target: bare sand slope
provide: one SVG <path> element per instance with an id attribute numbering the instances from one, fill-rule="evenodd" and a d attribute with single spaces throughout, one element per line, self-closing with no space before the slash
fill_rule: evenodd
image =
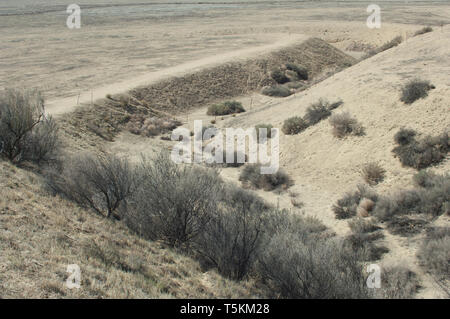
<path id="1" fill-rule="evenodd" d="M 88 103 L 103 98 L 108 94 L 113 93 L 124 93 L 137 87 L 149 85 L 171 77 L 183 75 L 187 73 L 192 73 L 201 69 L 228 62 L 253 57 L 306 40 L 308 37 L 304 35 L 295 34 L 283 36 L 281 39 L 271 44 L 232 51 L 185 63 L 172 67 L 149 73 L 123 81 L 107 85 L 83 92 L 78 95 L 60 99 L 51 100 L 46 104 L 46 109 L 49 114 L 56 116 L 73 111 L 78 105 Z"/>

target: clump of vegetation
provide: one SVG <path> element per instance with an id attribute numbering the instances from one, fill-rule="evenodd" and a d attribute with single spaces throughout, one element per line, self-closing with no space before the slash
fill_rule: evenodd
<path id="1" fill-rule="evenodd" d="M 423 215 L 426 217 L 435 217 L 450 212 L 450 175 L 434 175 L 426 173 L 421 173 L 421 176 L 414 179 L 420 182 L 417 188 L 410 190 L 401 191 L 394 195 L 389 197 L 381 197 L 376 204 L 374 211 L 374 215 L 381 220 L 386 221 L 393 220 L 394 217 L 405 215 Z M 408 220 L 399 222 L 403 224 L 403 228 L 411 223 Z"/>
<path id="2" fill-rule="evenodd" d="M 333 128 L 332 132 L 334 136 L 338 138 L 342 138 L 347 135 L 352 134 L 357 135 L 355 136 L 360 136 L 364 134 L 364 129 L 360 123 L 347 112 L 344 112 L 340 114 L 335 114 L 331 117 L 329 121 Z"/>
<path id="3" fill-rule="evenodd" d="M 59 149 L 58 127 L 53 119 L 49 116 L 45 114 L 44 105 L 44 100 L 40 92 L 35 90 L 22 90 L 8 89 L 1 93 L 0 98 L 0 155 L 5 157 L 12 162 L 17 164 L 28 161 L 38 164 L 55 162 L 57 158 Z"/>
<path id="4" fill-rule="evenodd" d="M 420 140 L 415 139 L 415 132 L 411 130 L 402 129 L 394 136 L 394 140 L 399 144 L 392 150 L 399 159 L 403 165 L 418 169 L 422 169 L 438 163 L 445 159 L 450 148 L 450 143 L 449 136 L 447 132 L 435 137 L 428 136 Z"/>
<path id="5" fill-rule="evenodd" d="M 385 169 L 381 167 L 378 163 L 372 162 L 365 165 L 362 170 L 362 175 L 364 179 L 368 184 L 372 186 L 377 184 L 384 180 L 385 174 L 386 173 Z"/>
<path id="6" fill-rule="evenodd" d="M 368 58 L 382 52 L 397 46 L 401 43 L 402 43 L 403 40 L 401 36 L 398 36 L 396 37 L 390 41 L 387 42 L 381 46 L 373 50 L 370 50 L 365 57 L 366 58 Z"/>
<path id="7" fill-rule="evenodd" d="M 226 101 L 224 102 L 219 104 L 215 104 L 210 106 L 207 111 L 207 115 L 211 115 L 218 116 L 232 114 L 238 113 L 245 112 L 245 110 L 242 105 L 242 103 L 235 101 Z"/>
<path id="8" fill-rule="evenodd" d="M 257 134 L 257 141 L 260 142 L 264 142 L 265 140 L 266 139 L 260 140 L 260 132 L 262 133 L 264 130 L 259 131 L 261 130 L 259 129 L 265 129 L 266 134 L 265 132 L 267 138 L 271 138 L 272 136 L 272 130 L 273 126 L 270 124 L 259 124 L 255 126 L 255 127 Z"/>
<path id="9" fill-rule="evenodd" d="M 133 167 L 131 167 L 127 160 L 119 158 L 113 155 L 97 156 L 88 154 L 70 158 L 63 165 L 61 171 L 49 171 L 47 175 L 48 186 L 55 192 L 77 203 L 83 207 L 91 208 L 100 215 L 117 219 L 120 219 L 119 209 L 121 205 L 125 205 L 127 201 L 133 193 L 137 184 L 137 176 Z"/>
<path id="10" fill-rule="evenodd" d="M 261 164 L 251 164 L 246 166 L 245 166 L 239 177 L 239 181 L 241 181 L 245 186 L 249 186 L 253 187 L 257 189 L 263 189 L 269 191 L 279 188 L 286 189 L 290 187 L 293 183 L 290 177 L 280 168 L 276 173 L 270 174 L 261 174 Z"/>
<path id="11" fill-rule="evenodd" d="M 283 84 L 289 82 L 290 80 L 285 74 L 282 70 L 278 69 L 271 72 L 271 74 L 272 79 L 273 79 L 279 84 Z"/>
<path id="12" fill-rule="evenodd" d="M 407 145 L 414 141 L 417 132 L 411 129 L 409 129 L 401 128 L 394 136 L 394 140 L 397 144 L 402 145 Z"/>
<path id="13" fill-rule="evenodd" d="M 195 240 L 195 252 L 200 255 L 203 264 L 217 268 L 220 274 L 235 280 L 241 280 L 252 270 L 255 260 L 260 250 L 263 241 L 265 221 L 266 216 L 268 212 L 268 207 L 264 201 L 250 191 L 241 189 L 235 186 L 227 185 L 223 190 L 221 200 L 222 204 L 201 233 Z"/>
<path id="14" fill-rule="evenodd" d="M 389 251 L 386 247 L 376 244 L 377 240 L 384 238 L 384 236 L 381 231 L 381 227 L 377 226 L 373 219 L 366 219 L 359 217 L 357 217 L 348 222 L 351 230 L 352 230 L 352 234 L 346 237 L 346 241 L 353 249 L 357 251 L 361 251 L 360 259 L 363 261 L 372 261 L 380 259 L 382 255 Z"/>
<path id="15" fill-rule="evenodd" d="M 425 227 L 428 223 L 428 221 L 421 218 L 412 218 L 405 216 L 392 216 L 390 220 L 389 220 L 387 224 L 387 228 L 391 234 L 407 237 L 415 235 L 420 233 Z"/>
<path id="16" fill-rule="evenodd" d="M 435 86 L 429 83 L 431 82 L 418 79 L 414 79 L 410 81 L 402 88 L 401 101 L 407 104 L 411 104 L 417 100 L 428 96 L 428 91 L 435 88 Z"/>
<path id="17" fill-rule="evenodd" d="M 448 287 L 449 286 L 450 270 L 449 255 L 450 257 L 450 227 L 437 227 L 428 229 L 426 237 L 421 245 L 417 254 L 418 257 L 425 269 L 434 275 L 441 282 Z"/>
<path id="18" fill-rule="evenodd" d="M 292 71 L 296 73 L 298 78 L 301 80 L 308 80 L 308 71 L 305 67 L 301 66 L 291 63 L 287 63 L 286 65 L 286 69 Z"/>
<path id="19" fill-rule="evenodd" d="M 416 36 L 431 32 L 433 31 L 433 28 L 431 26 L 427 26 L 415 32 L 414 36 Z"/>
<path id="20" fill-rule="evenodd" d="M 292 95 L 293 93 L 290 89 L 285 86 L 281 85 L 274 85 L 276 86 L 265 87 L 262 91 L 261 93 L 264 95 L 275 97 L 286 97 Z"/>
<path id="21" fill-rule="evenodd" d="M 130 132 L 134 134 L 139 135 L 150 137 L 170 132 L 177 127 L 181 125 L 180 121 L 174 119 L 153 117 L 146 117 L 143 115 L 139 115 L 135 114 L 130 117 L 130 119 L 126 125 L 126 127 Z"/>
<path id="22" fill-rule="evenodd" d="M 321 238 L 322 233 L 297 231 L 290 231 L 280 228 L 281 231 L 273 232 L 270 240 L 261 253 L 258 261 L 258 271 L 265 279 L 265 283 L 274 296 L 284 298 L 322 298 L 326 299 L 343 298 L 368 298 L 370 294 L 365 282 L 365 277 L 361 270 L 358 253 L 340 241 L 333 239 Z"/>
<path id="23" fill-rule="evenodd" d="M 137 170 L 139 177 L 139 186 L 128 201 L 126 209 L 123 214 L 125 221 L 131 229 L 148 239 L 155 240 L 161 240 L 170 246 L 177 247 L 189 248 L 197 237 L 203 232 L 215 213 L 218 209 L 219 200 L 223 187 L 223 183 L 216 170 L 199 168 L 194 166 L 181 166 L 174 163 L 164 152 L 152 161 L 143 159 Z"/>
<path id="24" fill-rule="evenodd" d="M 331 112 L 329 106 L 329 102 L 323 99 L 321 99 L 317 102 L 312 104 L 306 109 L 305 120 L 307 121 L 308 125 L 312 125 L 316 124 L 324 119 L 328 118 L 331 114 Z"/>
<path id="25" fill-rule="evenodd" d="M 300 133 L 308 127 L 308 124 L 302 117 L 296 116 L 286 119 L 282 127 L 282 132 L 287 135 L 292 135 Z"/>
<path id="26" fill-rule="evenodd" d="M 353 217 L 357 215 L 359 204 L 365 199 L 370 199 L 374 203 L 376 203 L 378 199 L 378 195 L 371 189 L 364 185 L 358 185 L 358 190 L 353 193 L 348 193 L 342 198 L 338 200 L 336 204 L 333 205 L 333 210 L 335 214 L 337 219 L 344 219 Z"/>
<path id="27" fill-rule="evenodd" d="M 419 280 L 416 274 L 407 268 L 400 266 L 396 266 L 392 267 L 383 267 L 381 274 L 381 289 L 376 289 L 375 298 L 396 299 L 409 299 L 413 298 L 417 291 L 421 288 Z"/>

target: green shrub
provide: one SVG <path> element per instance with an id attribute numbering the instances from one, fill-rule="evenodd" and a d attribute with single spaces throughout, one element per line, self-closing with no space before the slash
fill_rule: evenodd
<path id="1" fill-rule="evenodd" d="M 57 158 L 59 149 L 58 128 L 53 119 L 49 116 L 45 115 L 44 106 L 44 99 L 39 91 L 31 90 L 20 91 L 20 90 L 8 89 L 1 93 L 0 98 L 0 155 L 4 156 L 14 163 L 20 163 L 24 161 L 30 161 L 39 164 L 44 163 L 55 162 Z"/>
<path id="2" fill-rule="evenodd" d="M 210 106 L 207 111 L 207 115 L 212 115 L 216 116 L 232 114 L 237 113 L 245 112 L 245 110 L 242 105 L 242 103 L 235 101 L 227 101 L 219 104 L 215 104 Z"/>
<path id="3" fill-rule="evenodd" d="M 287 63 L 286 66 L 287 69 L 293 71 L 297 74 L 298 78 L 302 80 L 308 80 L 308 71 L 305 67 L 301 66 L 291 63 Z"/>
<path id="4" fill-rule="evenodd" d="M 263 189 L 267 191 L 273 190 L 277 188 L 287 189 L 292 185 L 292 181 L 290 177 L 280 168 L 276 173 L 272 174 L 261 174 L 261 164 L 251 164 L 244 167 L 239 177 L 239 181 L 241 181 L 245 186 L 249 186 L 253 187 L 257 189 Z"/>
<path id="5" fill-rule="evenodd" d="M 273 79 L 279 84 L 283 84 L 289 82 L 290 80 L 285 74 L 282 70 L 277 69 L 277 70 L 272 71 L 271 74 L 272 79 Z"/>
<path id="6" fill-rule="evenodd" d="M 293 117 L 289 118 L 288 119 L 284 121 L 284 123 L 282 127 L 282 132 L 287 135 L 292 135 L 297 134 L 301 132 L 307 128 L 308 126 L 307 122 L 302 118 L 298 116 Z"/>
<path id="7" fill-rule="evenodd" d="M 411 104 L 417 100 L 423 98 L 424 98 L 428 95 L 428 91 L 435 88 L 433 85 L 431 85 L 429 81 L 425 81 L 418 79 L 414 79 L 409 82 L 403 87 L 401 97 L 401 101 L 405 103 L 406 104 Z"/>
<path id="8" fill-rule="evenodd" d="M 309 125 L 313 125 L 319 122 L 324 119 L 328 118 L 331 114 L 331 112 L 329 109 L 329 104 L 326 100 L 320 99 L 319 101 L 310 105 L 306 110 L 305 119 L 308 124 Z"/>
<path id="9" fill-rule="evenodd" d="M 262 94 L 265 95 L 275 97 L 286 97 L 292 95 L 293 93 L 290 89 L 282 85 L 277 85 L 275 86 L 267 87 L 262 90 Z"/>

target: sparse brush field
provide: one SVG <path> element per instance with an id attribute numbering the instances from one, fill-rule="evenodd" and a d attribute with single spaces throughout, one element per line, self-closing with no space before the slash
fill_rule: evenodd
<path id="1" fill-rule="evenodd" d="M 115 15 L 114 21 L 104 15 L 100 23 L 87 14 L 82 33 L 71 30 L 60 31 L 60 18 L 48 11 L 48 27 L 32 11 L 3 15 L 15 5 L 0 7 L 2 34 L 0 99 L 0 298 L 267 298 L 334 299 L 369 298 L 450 298 L 449 264 L 450 188 L 449 127 L 448 49 L 450 45 L 449 4 L 390 4 L 383 11 L 383 28 L 371 31 L 361 20 L 366 8 L 351 4 L 323 7 L 320 3 L 308 4 L 287 1 L 281 6 L 264 1 L 248 2 L 245 10 L 224 10 L 229 4 L 196 3 L 184 8 L 184 0 L 177 4 L 177 13 L 137 11 L 146 18 Z M 280 168 L 268 173 L 262 152 L 253 164 L 253 147 L 245 141 L 244 147 L 224 150 L 222 163 L 175 163 L 172 151 L 185 142 L 192 143 L 186 154 L 209 150 L 213 156 L 222 148 L 214 137 L 228 137 L 227 128 L 270 133 L 256 143 Z M 68 266 L 75 264 L 81 268 L 81 289 L 67 289 Z M 380 267 L 381 289 L 368 288 L 367 281 L 373 263 Z M 181 128 L 191 137 L 172 140 L 172 132 Z M 83 11 L 109 12 L 109 5 Z M 203 120 L 201 132 L 195 134 L 196 120 Z M 407 10 L 408 22 L 401 21 Z M 322 19 L 332 13 L 333 20 Z M 273 136 L 272 129 L 283 132 Z"/>

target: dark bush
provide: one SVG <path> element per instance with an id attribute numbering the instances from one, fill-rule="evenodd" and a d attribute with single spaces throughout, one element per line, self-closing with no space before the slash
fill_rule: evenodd
<path id="1" fill-rule="evenodd" d="M 216 116 L 232 114 L 237 113 L 245 112 L 245 110 L 240 102 L 234 101 L 227 101 L 220 104 L 215 104 L 210 106 L 207 111 L 207 115 L 212 115 Z"/>
<path id="2" fill-rule="evenodd" d="M 289 118 L 288 119 L 284 121 L 284 123 L 282 127 L 282 131 L 284 134 L 291 135 L 297 134 L 301 132 L 307 128 L 308 126 L 307 122 L 302 118 L 298 116 L 293 117 Z"/>
<path id="3" fill-rule="evenodd" d="M 272 71 L 271 74 L 272 79 L 273 79 L 279 84 L 283 84 L 289 82 L 290 80 L 285 74 L 282 70 L 277 69 L 277 70 Z"/>
<path id="4" fill-rule="evenodd" d="M 308 125 L 313 125 L 321 121 L 322 120 L 327 118 L 331 115 L 331 111 L 329 109 L 329 103 L 325 100 L 321 99 L 317 102 L 312 104 L 306 109 L 305 120 L 307 121 Z"/>
<path id="5" fill-rule="evenodd" d="M 249 186 L 253 187 L 257 189 L 263 189 L 269 191 L 279 188 L 286 189 L 292 185 L 292 181 L 290 177 L 280 168 L 276 173 L 272 174 L 261 174 L 261 164 L 251 164 L 244 167 L 239 177 L 239 181 L 241 181 L 245 186 Z"/>
<path id="6" fill-rule="evenodd" d="M 25 91 L 9 89 L 4 91 L 0 96 L 0 154 L 4 156 L 14 163 L 19 163 L 25 161 L 30 161 L 39 164 L 52 162 L 56 161 L 58 152 L 59 142 L 57 133 L 58 129 L 56 124 L 50 116 L 45 115 L 43 98 L 40 92 L 32 90 Z"/>
<path id="7" fill-rule="evenodd" d="M 119 219 L 122 218 L 118 212 L 121 205 L 126 205 L 127 201 L 133 193 L 137 184 L 135 172 L 126 159 L 121 159 L 113 155 L 98 156 L 90 155 L 84 155 L 70 159 L 65 162 L 61 172 L 53 171 L 48 174 L 47 179 L 49 187 L 58 193 L 74 201 L 82 206 L 91 208 L 98 213 L 104 216 Z"/>
<path id="8" fill-rule="evenodd" d="M 293 93 L 290 89 L 285 86 L 281 85 L 274 85 L 276 86 L 266 87 L 264 88 L 261 93 L 264 95 L 275 97 L 286 97 L 292 95 Z"/>
<path id="9" fill-rule="evenodd" d="M 301 66 L 291 63 L 287 63 L 286 66 L 287 69 L 293 71 L 297 74 L 298 78 L 302 80 L 308 80 L 308 71 L 305 67 Z"/>
<path id="10" fill-rule="evenodd" d="M 409 144 L 414 141 L 415 141 L 416 131 L 409 129 L 402 128 L 395 134 L 394 139 L 394 140 L 397 144 L 401 145 L 405 145 Z"/>
<path id="11" fill-rule="evenodd" d="M 401 131 L 396 134 L 395 139 L 398 142 L 402 143 L 394 148 L 393 151 L 399 159 L 403 165 L 418 169 L 422 169 L 438 163 L 445 159 L 450 148 L 450 142 L 448 132 L 434 137 L 428 136 L 420 140 L 417 140 L 412 137 L 412 133 L 406 134 L 405 130 Z"/>
<path id="12" fill-rule="evenodd" d="M 428 91 L 434 88 L 434 86 L 430 84 L 430 82 L 429 81 L 425 81 L 418 79 L 414 79 L 407 83 L 402 90 L 401 101 L 405 103 L 406 104 L 411 104 L 417 100 L 425 97 L 428 95 Z"/>

